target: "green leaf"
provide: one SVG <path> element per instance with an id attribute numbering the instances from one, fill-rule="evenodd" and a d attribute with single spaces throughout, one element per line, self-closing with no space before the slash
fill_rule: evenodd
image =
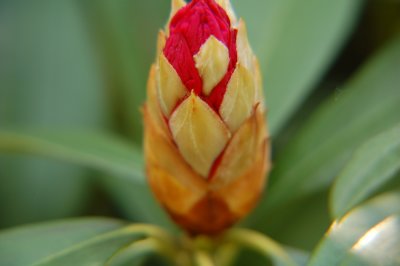
<path id="1" fill-rule="evenodd" d="M 122 228 L 125 224 L 121 221 L 103 218 L 91 218 L 87 219 L 79 219 L 67 221 L 62 221 L 46 223 L 21 227 L 4 231 L 0 231 L 0 265 L 15 266 L 21 266 L 32 265 L 45 258 L 76 246 L 85 241 L 95 238 L 99 235 L 107 233 Z M 117 247 L 114 242 L 110 242 L 110 251 Z"/>
<path id="2" fill-rule="evenodd" d="M 137 143 L 142 143 L 142 117 L 139 110 L 144 102 L 146 90 L 146 84 L 150 63 L 154 60 L 157 32 L 167 18 L 169 5 L 168 1 L 131 1 L 127 0 L 117 1 L 93 1 L 89 0 L 80 3 L 81 7 L 86 9 L 90 21 L 98 38 L 100 45 L 104 49 L 102 55 L 106 60 L 106 73 L 111 81 L 110 93 L 112 94 L 113 106 L 118 110 L 114 110 L 116 123 L 122 123 L 121 128 Z M 163 225 L 170 224 L 156 203 L 147 186 L 135 186 L 134 194 L 130 181 L 124 178 L 111 178 L 107 176 L 103 181 L 107 189 L 113 196 L 118 203 L 119 208 L 130 218 L 148 221 Z M 151 20 L 147 19 L 149 12 L 153 14 Z M 146 24 L 146 31 L 141 27 Z M 123 169 L 113 169 L 119 172 Z M 123 168 L 130 165 L 128 162 Z M 141 176 L 143 176 L 141 165 Z M 102 167 L 100 164 L 95 167 Z"/>
<path id="3" fill-rule="evenodd" d="M 25 1 L 3 1 L 0 10 L 2 32 L 0 70 L 0 127 L 11 125 L 58 127 L 68 127 L 104 128 L 107 101 L 99 62 L 83 18 L 73 1 L 60 1 L 44 0 L 39 2 Z M 87 177 L 89 173 L 78 167 L 25 156 L 0 156 L 0 226 L 7 226 L 16 224 L 80 214 L 87 204 L 91 189 L 91 183 Z"/>
<path id="4" fill-rule="evenodd" d="M 384 132 L 368 141 L 357 150 L 351 160 L 343 170 L 335 182 L 331 196 L 331 201 L 332 217 L 339 218 L 349 210 L 370 196 L 391 179 L 395 177 L 395 175 L 400 169 L 400 125 Z"/>
<path id="5" fill-rule="evenodd" d="M 282 243 L 305 250 L 312 250 L 320 240 L 322 235 L 325 233 L 327 227 L 329 227 L 331 220 L 327 206 L 328 206 L 328 193 L 324 191 L 286 204 L 283 207 L 269 210 L 268 217 L 258 224 L 262 231 L 274 239 Z"/>
<path id="6" fill-rule="evenodd" d="M 266 98 L 269 111 L 269 126 L 273 135 L 277 135 L 278 132 L 296 110 L 327 69 L 348 36 L 357 17 L 362 1 L 358 0 L 354 1 L 340 0 L 333 1 L 325 0 L 308 0 L 304 1 L 290 0 L 253 0 L 241 1 L 237 0 L 232 3 L 236 7 L 238 15 L 243 17 L 247 23 L 251 43 L 260 60 L 264 75 Z"/>
<path id="7" fill-rule="evenodd" d="M 158 30 L 162 28 L 167 20 L 169 12 L 169 1 L 158 0 L 148 1 L 139 1 L 121 0 L 117 1 L 97 0 L 87 0 L 80 3 L 84 8 L 92 25 L 102 51 L 102 55 L 106 63 L 106 74 L 110 81 L 110 93 L 111 97 L 114 102 L 113 107 L 120 127 L 134 139 L 137 144 L 142 143 L 142 116 L 139 110 L 144 103 L 146 92 L 146 86 L 150 65 L 154 61 Z"/>
<path id="8" fill-rule="evenodd" d="M 99 131 L 65 130 L 30 130 L 20 129 L 0 130 L 0 150 L 4 151 L 43 155 L 60 159 L 84 166 L 88 166 L 96 169 L 113 173 L 126 178 L 137 183 L 145 183 L 143 171 L 143 159 L 140 150 L 130 143 L 111 135 Z"/>
<path id="9" fill-rule="evenodd" d="M 269 211 L 289 201 L 321 190 L 328 187 L 335 175 L 351 156 L 353 150 L 368 138 L 400 122 L 400 91 L 397 86 L 400 82 L 400 76 L 398 72 L 400 65 L 400 34 L 373 59 L 343 88 L 339 88 L 338 93 L 324 103 L 315 111 L 296 135 L 278 155 L 273 172 L 270 178 L 269 191 L 263 199 L 258 211 L 257 220 L 262 221 Z"/>
<path id="10" fill-rule="evenodd" d="M 160 243 L 159 250 L 153 250 L 162 252 L 161 248 L 165 247 L 174 243 L 172 237 L 162 229 L 151 225 L 141 224 L 134 224 L 126 226 L 120 221 L 108 219 L 94 219 L 92 218 L 57 222 L 42 224 L 14 229 L 0 233 L 0 265 L 22 265 L 49 265 L 59 266 L 66 265 L 102 265 L 118 251 L 134 241 L 147 237 L 156 243 Z M 142 251 L 147 252 L 147 248 Z M 153 245 L 155 249 L 158 247 Z"/>
<path id="11" fill-rule="evenodd" d="M 285 247 L 286 252 L 287 252 L 293 261 L 299 266 L 305 266 L 309 260 L 310 254 L 307 252 L 303 250 L 296 249 L 291 247 Z"/>
<path id="12" fill-rule="evenodd" d="M 400 261 L 400 242 L 399 238 L 400 226 L 400 193 L 393 193 L 380 196 L 357 208 L 349 213 L 342 219 L 334 222 L 324 238 L 314 252 L 310 261 L 309 266 L 313 266 L 328 265 L 332 266 L 339 265 L 381 265 L 385 266 L 394 265 L 399 265 Z"/>
<path id="13" fill-rule="evenodd" d="M 118 197 L 122 197 L 125 201 L 120 204 L 132 213 L 131 217 L 141 221 L 147 221 L 164 225 L 169 224 L 165 215 L 158 205 L 155 202 L 145 181 L 144 172 L 144 165 L 141 151 L 136 147 L 130 143 L 111 135 L 94 131 L 50 130 L 52 131 L 36 130 L 17 130 L 0 130 L 0 151 L 16 152 L 46 156 L 77 164 L 81 166 L 88 167 L 108 173 L 106 183 L 110 186 L 115 186 L 119 183 L 118 189 L 114 190 Z"/>
<path id="14" fill-rule="evenodd" d="M 177 229 L 167 215 L 165 211 L 160 208 L 160 204 L 156 200 L 150 188 L 147 183 L 141 184 L 133 184 L 132 182 L 125 178 L 114 175 L 108 176 L 106 175 L 102 181 L 115 202 L 119 209 L 124 215 L 127 218 L 134 221 L 147 222 L 162 226 L 171 230 L 175 230 Z"/>
<path id="15" fill-rule="evenodd" d="M 376 226 L 365 236 L 368 240 L 363 241 L 356 247 L 354 251 L 347 255 L 342 264 L 344 266 L 374 266 L 378 265 L 387 266 L 393 266 L 400 265 L 400 239 L 399 235 L 400 225 L 400 215 L 399 215 L 389 217 Z M 368 239 L 373 238 L 372 241 Z"/>

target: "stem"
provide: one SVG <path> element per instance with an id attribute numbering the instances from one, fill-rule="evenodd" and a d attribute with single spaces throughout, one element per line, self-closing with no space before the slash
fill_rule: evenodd
<path id="1" fill-rule="evenodd" d="M 166 251 L 165 251 L 163 246 L 159 241 L 152 238 L 145 239 L 139 240 L 125 247 L 120 249 L 115 253 L 106 261 L 105 266 L 121 265 L 129 260 L 133 262 L 133 263 L 141 258 L 154 253 L 158 254 L 165 255 Z"/>
<path id="2" fill-rule="evenodd" d="M 138 248 L 144 252 L 146 252 L 145 248 L 149 248 L 155 253 L 159 254 L 168 259 L 177 263 L 177 265 L 186 265 L 185 260 L 185 256 L 182 256 L 182 251 L 177 239 L 161 228 L 153 225 L 145 224 L 133 224 L 119 230 L 118 234 L 125 235 L 133 235 L 137 234 L 148 238 L 136 241 L 127 247 L 119 250 L 124 253 L 126 252 L 128 253 L 132 252 L 134 256 L 136 252 L 133 248 Z M 121 253 L 118 250 L 117 253 Z"/>
<path id="3" fill-rule="evenodd" d="M 142 235 L 155 238 L 171 244 L 171 245 L 175 243 L 175 240 L 171 235 L 161 228 L 153 225 L 143 224 L 133 224 L 118 230 L 118 234 L 142 234 Z"/>
<path id="4" fill-rule="evenodd" d="M 206 252 L 201 250 L 197 250 L 196 252 L 195 250 L 193 257 L 194 255 L 195 266 L 215 266 L 215 265 L 209 253 Z"/>
<path id="5" fill-rule="evenodd" d="M 238 255 L 238 246 L 235 244 L 229 243 L 231 244 L 224 244 L 216 250 L 215 257 L 215 264 L 219 266 L 228 266 L 233 265 L 233 263 Z"/>
<path id="6" fill-rule="evenodd" d="M 266 236 L 260 233 L 251 230 L 238 228 L 234 228 L 225 234 L 223 241 L 229 243 L 233 243 L 240 246 L 246 247 L 255 251 L 259 253 L 272 260 L 275 265 L 286 266 L 293 266 L 297 265 L 280 245 L 273 240 Z"/>

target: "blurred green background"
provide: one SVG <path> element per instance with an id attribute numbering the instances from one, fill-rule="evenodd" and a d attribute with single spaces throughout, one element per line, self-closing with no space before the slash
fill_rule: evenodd
<path id="1" fill-rule="evenodd" d="M 168 219 L 151 197 L 144 179 L 141 153 L 142 123 L 140 108 L 144 101 L 148 70 L 154 59 L 157 32 L 165 23 L 169 15 L 170 0 L 58 0 L 44 0 L 30 1 L 0 0 L 0 228 L 68 217 L 100 215 L 154 223 L 173 228 Z M 302 249 L 311 250 L 329 226 L 328 189 L 334 177 L 347 160 L 352 150 L 368 138 L 400 121 L 400 79 L 363 79 L 361 70 L 380 51 L 399 38 L 400 22 L 400 0 L 304 0 L 231 0 L 237 14 L 247 22 L 250 41 L 260 61 L 264 76 L 264 88 L 269 111 L 268 118 L 274 145 L 275 168 L 266 194 L 259 207 L 243 224 L 266 232 L 283 243 Z M 400 73 L 400 62 L 395 61 L 388 69 Z M 378 81 L 386 82 L 387 88 L 381 90 Z M 287 183 L 279 182 L 281 176 L 288 176 Z M 363 86 L 372 84 L 373 89 L 363 91 Z M 397 42 L 391 49 L 397 52 L 400 47 Z M 385 107 L 381 113 L 367 113 Z M 357 93 L 345 94 L 354 88 Z M 326 168 L 321 167 L 328 162 L 332 163 Z"/>

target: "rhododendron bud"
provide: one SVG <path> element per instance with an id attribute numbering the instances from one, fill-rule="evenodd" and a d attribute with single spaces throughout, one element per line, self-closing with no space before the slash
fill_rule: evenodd
<path id="1" fill-rule="evenodd" d="M 149 183 L 158 200 L 178 224 L 191 234 L 218 234 L 247 214 L 255 205 L 263 189 L 266 174 L 270 167 L 269 156 L 269 141 L 264 116 L 264 108 L 260 73 L 257 61 L 248 42 L 246 28 L 244 22 L 236 19 L 229 0 L 194 0 L 187 4 L 182 0 L 173 0 L 171 15 L 165 31 L 160 31 L 156 63 L 151 68 L 148 86 L 148 97 L 144 109 L 146 166 Z"/>

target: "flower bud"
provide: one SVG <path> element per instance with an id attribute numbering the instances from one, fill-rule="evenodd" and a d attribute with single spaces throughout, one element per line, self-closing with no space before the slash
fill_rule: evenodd
<path id="1" fill-rule="evenodd" d="M 267 172 L 270 168 L 269 150 L 270 146 L 264 115 L 264 109 L 260 71 L 257 60 L 248 42 L 245 24 L 242 20 L 237 21 L 229 0 L 194 0 L 187 4 L 182 0 L 173 0 L 170 20 L 165 31 L 159 31 L 158 46 L 156 63 L 152 66 L 148 83 L 147 100 L 144 108 L 146 169 L 149 183 L 156 197 L 174 220 L 178 224 L 191 234 L 218 234 L 246 215 L 255 205 L 263 189 Z"/>

